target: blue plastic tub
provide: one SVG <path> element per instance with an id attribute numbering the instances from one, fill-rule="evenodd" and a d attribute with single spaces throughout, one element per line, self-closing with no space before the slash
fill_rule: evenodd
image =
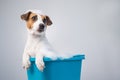
<path id="1" fill-rule="evenodd" d="M 31 63 L 31 67 L 27 70 L 28 80 L 80 80 L 81 72 L 82 60 L 84 59 L 84 55 L 78 55 L 71 58 L 62 60 L 60 59 L 54 60 L 54 61 L 48 58 L 44 58 L 45 66 L 45 68 L 43 72 L 39 71 L 35 64 L 35 58 L 32 58 L 30 59 Z"/>

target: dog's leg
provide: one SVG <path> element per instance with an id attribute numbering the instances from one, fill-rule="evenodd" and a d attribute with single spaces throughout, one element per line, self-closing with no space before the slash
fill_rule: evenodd
<path id="1" fill-rule="evenodd" d="M 23 53 L 23 67 L 24 69 L 28 69 L 29 68 L 31 64 L 29 60 L 30 58 L 30 57 L 27 53 Z"/>
<path id="2" fill-rule="evenodd" d="M 35 61 L 37 68 L 41 71 L 43 71 L 45 67 L 43 59 L 43 56 L 44 58 L 43 54 L 37 53 L 36 56 L 36 61 Z"/>

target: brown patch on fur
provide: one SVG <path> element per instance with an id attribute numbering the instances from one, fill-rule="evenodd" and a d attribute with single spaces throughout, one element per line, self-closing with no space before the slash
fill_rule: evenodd
<path id="1" fill-rule="evenodd" d="M 45 16 L 44 15 L 40 15 L 43 21 L 45 18 Z"/>
<path id="2" fill-rule="evenodd" d="M 26 21 L 27 27 L 29 29 L 31 29 L 33 27 L 33 23 L 37 20 L 37 15 L 35 13 L 29 12 L 25 14 L 23 14 L 21 15 L 21 19 Z M 36 17 L 36 18 L 35 19 L 35 17 Z"/>
<path id="3" fill-rule="evenodd" d="M 38 15 L 34 14 L 36 13 L 31 13 L 27 21 L 27 27 L 30 29 L 32 29 L 33 25 L 36 20 L 33 20 L 33 17 Z"/>
<path id="4" fill-rule="evenodd" d="M 49 17 L 50 16 L 45 15 L 41 15 L 41 17 L 44 23 L 48 26 L 52 25 L 52 21 L 51 20 Z"/>

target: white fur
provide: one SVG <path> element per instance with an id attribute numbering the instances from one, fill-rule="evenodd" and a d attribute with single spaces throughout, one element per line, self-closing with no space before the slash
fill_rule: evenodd
<path id="1" fill-rule="evenodd" d="M 30 62 L 29 60 L 31 56 L 32 57 L 36 58 L 36 61 L 35 62 L 39 70 L 43 71 L 44 67 L 45 66 L 43 61 L 43 57 L 48 57 L 52 59 L 56 59 L 57 57 L 55 52 L 50 45 L 45 35 L 45 33 L 46 27 L 43 32 L 38 32 L 37 30 L 39 26 L 40 23 L 43 23 L 41 17 L 40 18 L 41 11 L 36 10 L 38 11 L 29 10 L 32 12 L 37 14 L 38 18 L 38 20 L 33 24 L 33 28 L 30 30 L 31 29 L 27 29 L 28 31 L 28 36 L 26 45 L 24 50 L 23 57 L 23 66 L 26 70 L 27 69 L 29 68 L 31 63 Z"/>

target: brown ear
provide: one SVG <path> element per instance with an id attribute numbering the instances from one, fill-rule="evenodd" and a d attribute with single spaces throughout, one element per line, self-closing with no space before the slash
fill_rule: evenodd
<path id="1" fill-rule="evenodd" d="M 45 16 L 45 17 L 47 21 L 46 21 L 48 26 L 52 25 L 52 22 L 50 18 L 48 17 L 50 16 Z"/>
<path id="2" fill-rule="evenodd" d="M 21 19 L 27 21 L 28 20 L 31 13 L 32 12 L 28 12 L 26 13 L 21 15 Z"/>

